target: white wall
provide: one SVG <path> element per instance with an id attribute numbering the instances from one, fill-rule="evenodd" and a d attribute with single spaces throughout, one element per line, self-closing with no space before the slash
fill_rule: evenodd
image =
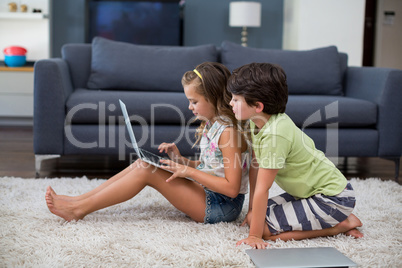
<path id="1" fill-rule="evenodd" d="M 374 65 L 378 67 L 385 67 L 402 69 L 402 0 L 379 0 L 377 3 L 377 18 L 376 31 L 375 54 L 375 61 Z M 395 12 L 395 16 L 385 16 L 384 12 Z"/>
<path id="2" fill-rule="evenodd" d="M 46 13 L 47 15 L 49 8 L 48 0 L 0 0 L 0 12 L 8 12 L 8 3 L 14 2 L 15 3 L 19 6 L 18 7 L 22 4 L 23 4 L 27 5 L 29 14 L 34 8 L 37 9 L 42 9 L 42 12 Z M 18 10 L 19 12 L 19 7 Z"/>
<path id="3" fill-rule="evenodd" d="M 365 6 L 365 0 L 284 0 L 284 20 L 283 49 L 296 50 L 306 50 L 333 45 L 337 46 L 339 51 L 347 53 L 349 57 L 348 64 L 354 66 L 362 66 L 364 26 Z"/>
<path id="4" fill-rule="evenodd" d="M 48 0 L 32 0 L 28 1 L 10 0 L 0 0 L 0 60 L 4 60 L 3 49 L 6 47 L 14 45 L 24 47 L 28 50 L 27 57 L 27 61 L 33 61 L 45 58 L 49 58 L 50 53 L 49 40 L 49 19 L 44 19 L 30 18 L 29 16 L 34 8 L 41 9 L 43 14 L 49 14 L 49 5 Z M 8 11 L 8 3 L 13 2 L 18 3 L 18 13 L 12 13 Z M 20 12 L 20 4 L 24 3 L 28 5 L 28 12 L 24 13 Z M 9 15 L 16 15 L 14 16 L 7 16 Z"/>

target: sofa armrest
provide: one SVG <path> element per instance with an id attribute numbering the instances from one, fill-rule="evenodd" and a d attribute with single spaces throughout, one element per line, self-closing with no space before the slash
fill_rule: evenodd
<path id="1" fill-rule="evenodd" d="M 402 106 L 401 102 L 402 98 L 402 70 L 385 68 L 369 67 L 349 67 L 347 70 L 345 92 L 346 96 L 355 98 L 364 99 L 376 103 L 378 107 L 377 128 L 379 132 L 379 146 L 378 157 L 400 157 L 402 154 Z"/>
<path id="2" fill-rule="evenodd" d="M 68 65 L 64 60 L 57 58 L 40 60 L 35 63 L 34 68 L 34 154 L 63 154 L 65 111 L 65 104 L 68 97 L 73 91 Z"/>

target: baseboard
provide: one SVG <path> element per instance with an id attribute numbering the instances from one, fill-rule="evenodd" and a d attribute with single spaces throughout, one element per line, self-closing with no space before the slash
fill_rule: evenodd
<path id="1" fill-rule="evenodd" d="M 0 117 L 0 126 L 33 126 L 33 118 L 31 117 Z"/>

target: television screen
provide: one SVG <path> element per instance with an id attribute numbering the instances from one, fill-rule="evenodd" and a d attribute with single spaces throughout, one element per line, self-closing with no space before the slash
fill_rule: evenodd
<path id="1" fill-rule="evenodd" d="M 104 37 L 113 40 L 146 45 L 182 45 L 181 36 L 182 31 L 181 12 L 181 8 L 178 1 L 114 1 L 90 0 L 88 7 L 88 41 L 91 41 L 93 37 L 98 36 Z"/>

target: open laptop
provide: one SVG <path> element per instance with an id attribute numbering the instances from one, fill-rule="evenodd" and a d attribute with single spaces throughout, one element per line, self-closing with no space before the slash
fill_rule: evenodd
<path id="1" fill-rule="evenodd" d="M 265 249 L 247 249 L 246 252 L 250 257 L 254 264 L 259 268 L 266 267 L 272 268 L 273 267 L 289 268 L 302 267 L 354 267 L 358 265 L 344 255 L 335 248 L 331 247 L 321 247 L 317 248 L 287 248 Z"/>
<path id="2" fill-rule="evenodd" d="M 121 109 L 123 114 L 126 125 L 130 138 L 133 147 L 137 155 L 141 160 L 145 162 L 161 168 L 163 169 L 163 165 L 159 161 L 163 159 L 167 159 L 168 158 L 163 158 L 150 152 L 143 149 L 139 148 L 137 143 L 128 114 L 126 106 L 121 100 L 119 100 Z M 171 171 L 164 169 L 165 170 L 171 172 Z"/>

